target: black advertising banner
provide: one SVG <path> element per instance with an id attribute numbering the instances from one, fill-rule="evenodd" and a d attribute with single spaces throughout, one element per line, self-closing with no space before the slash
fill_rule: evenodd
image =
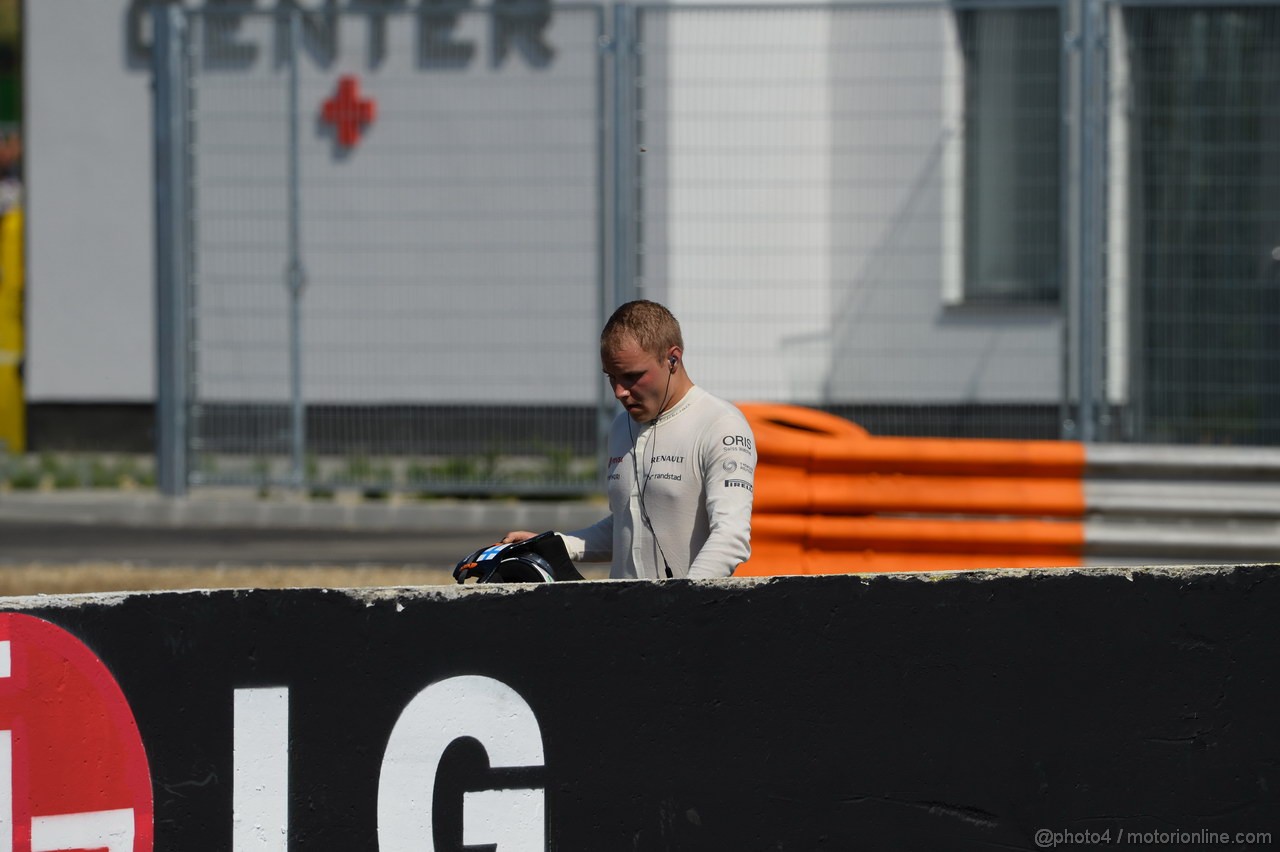
<path id="1" fill-rule="evenodd" d="M 674 850 L 1029 849 L 1094 845 L 1254 848 L 1280 838 L 1280 567 L 908 576 L 782 578 L 767 581 L 590 583 L 351 592 L 321 590 L 197 592 L 0 600 L 0 849 L 281 851 L 290 850 L 497 850 Z"/>

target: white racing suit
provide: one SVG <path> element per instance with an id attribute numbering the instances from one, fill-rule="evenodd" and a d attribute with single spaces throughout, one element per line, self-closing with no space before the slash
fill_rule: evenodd
<path id="1" fill-rule="evenodd" d="M 636 424 L 625 411 L 612 423 L 609 440 L 608 483 L 610 515 L 588 528 L 561 534 L 574 561 L 611 561 L 611 579 L 713 578 L 726 577 L 750 555 L 750 527 L 756 456 L 752 433 L 740 410 L 694 385 L 680 402 L 649 424 Z"/>

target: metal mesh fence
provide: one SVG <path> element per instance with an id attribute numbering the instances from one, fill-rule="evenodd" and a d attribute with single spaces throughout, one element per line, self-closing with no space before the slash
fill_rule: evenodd
<path id="1" fill-rule="evenodd" d="M 641 295 L 669 304 L 685 326 L 687 367 L 697 383 L 728 399 L 794 402 L 838 412 L 881 434 L 1272 444 L 1279 440 L 1280 234 L 1275 233 L 1280 111 L 1267 97 L 1280 77 L 1280 7 L 1025 2 L 735 6 L 651 5 L 605 7 L 506 3 L 480 9 L 431 3 L 247 11 L 211 6 L 187 14 L 190 329 L 186 329 L 189 482 L 257 481 L 447 491 L 587 492 L 596 489 L 598 431 L 615 409 L 599 378 L 595 336 L 614 304 Z"/>
<path id="2" fill-rule="evenodd" d="M 1113 437 L 1134 440 L 1185 443 L 1276 444 L 1280 439 L 1280 176 L 1280 109 L 1273 96 L 1280 78 L 1280 8 L 1247 6 L 1198 8 L 1118 7 L 1113 16 L 1113 74 L 1118 80 L 1111 120 L 1128 144 L 1113 153 L 1112 208 L 1126 213 L 1111 226 L 1122 234 L 1124 251 L 1112 259 L 1112 302 L 1126 313 L 1123 369 L 1115 371 L 1123 393 L 1112 393 L 1122 413 Z"/>
<path id="3" fill-rule="evenodd" d="M 894 4 L 869 6 L 671 7 L 640 9 L 636 19 L 636 210 L 638 293 L 669 303 L 685 325 L 694 378 L 729 398 L 789 401 L 838 411 L 879 433 L 1058 437 L 1061 428 L 1062 368 L 1059 21 L 1057 5 L 956 11 L 947 5 Z"/>
<path id="4" fill-rule="evenodd" d="M 427 9 L 377 16 L 320 13 L 249 14 L 208 9 L 192 18 L 195 274 L 192 444 L 195 482 L 304 482 L 315 487 L 352 485 L 462 491 L 533 485 L 545 491 L 591 489 L 597 480 L 595 342 L 602 306 L 601 15 L 598 9 L 507 7 L 492 11 Z"/>
<path id="5" fill-rule="evenodd" d="M 288 67 L 259 55 L 275 46 L 281 20 L 267 16 L 235 16 L 209 13 L 192 17 L 187 43 L 191 70 L 189 102 L 191 265 L 189 385 L 192 461 L 196 478 L 214 481 L 243 462 L 265 477 L 271 457 L 290 451 L 290 349 L 288 315 L 290 111 Z"/>

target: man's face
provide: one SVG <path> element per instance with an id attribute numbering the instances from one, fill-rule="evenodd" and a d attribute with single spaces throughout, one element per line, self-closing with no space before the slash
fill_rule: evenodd
<path id="1" fill-rule="evenodd" d="M 661 413 L 670 384 L 671 373 L 668 365 L 654 353 L 643 350 L 634 340 L 627 339 L 625 343 L 602 354 L 602 367 L 615 397 L 635 421 L 645 423 L 656 419 Z"/>

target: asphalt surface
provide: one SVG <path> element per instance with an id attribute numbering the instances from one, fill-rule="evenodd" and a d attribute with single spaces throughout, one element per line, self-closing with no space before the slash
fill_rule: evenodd
<path id="1" fill-rule="evenodd" d="M 180 498 L 164 498 L 152 492 L 0 492 L 0 565 L 111 563 L 158 566 L 266 565 L 397 566 L 449 569 L 470 553 L 497 540 L 508 530 L 576 529 L 601 517 L 607 509 L 584 501 L 546 502 L 461 501 L 453 502 L 325 502 L 283 498 L 261 499 L 251 491 L 206 490 Z"/>
<path id="2" fill-rule="evenodd" d="M 447 533 L 436 531 L 247 528 L 243 527 L 190 528 L 65 522 L 0 520 L 0 564 L 75 564 L 89 562 L 163 566 L 261 565 L 404 566 L 452 569 L 458 561 L 480 547 L 492 542 L 493 537 L 479 532 Z"/>

